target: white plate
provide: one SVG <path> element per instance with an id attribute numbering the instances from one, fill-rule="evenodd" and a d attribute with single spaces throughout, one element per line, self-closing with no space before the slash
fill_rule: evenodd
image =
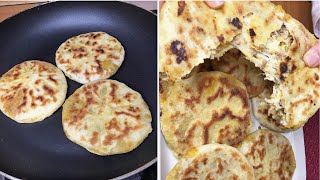
<path id="1" fill-rule="evenodd" d="M 306 171 L 305 152 L 304 139 L 303 128 L 301 128 L 295 131 L 286 133 L 282 133 L 283 135 L 287 137 L 291 144 L 295 155 L 296 165 L 296 169 L 293 176 L 293 180 L 302 180 L 306 179 Z M 175 157 L 167 145 L 161 132 L 160 143 L 160 158 L 161 156 L 160 162 L 161 166 L 160 167 L 161 172 L 159 177 L 163 180 L 165 179 L 168 172 L 174 167 L 178 160 Z M 253 122 L 253 127 L 251 131 L 252 132 L 257 130 L 260 124 L 259 123 L 253 115 L 251 112 L 252 124 Z"/>

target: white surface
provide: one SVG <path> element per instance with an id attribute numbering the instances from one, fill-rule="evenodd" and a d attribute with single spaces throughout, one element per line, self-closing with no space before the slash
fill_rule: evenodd
<path id="1" fill-rule="evenodd" d="M 305 180 L 306 178 L 306 169 L 305 152 L 304 139 L 303 128 L 301 128 L 295 131 L 286 133 L 282 133 L 283 135 L 287 137 L 291 144 L 295 155 L 296 163 L 296 169 L 293 176 L 293 180 Z M 174 167 L 177 162 L 177 160 L 167 145 L 162 134 L 160 136 L 160 146 L 161 148 L 160 153 L 161 161 L 160 159 L 161 167 L 161 171 L 160 175 L 161 180 L 163 180 L 166 178 L 166 174 Z M 256 131 L 258 128 L 260 124 L 259 123 L 255 118 L 251 112 L 252 123 L 252 127 L 251 132 Z"/>

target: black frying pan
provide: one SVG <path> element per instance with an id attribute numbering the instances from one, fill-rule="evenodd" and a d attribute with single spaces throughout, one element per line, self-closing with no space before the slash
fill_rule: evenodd
<path id="1" fill-rule="evenodd" d="M 61 121 L 61 108 L 48 118 L 41 122 L 30 124 L 19 124 L 0 113 L 0 171 L 18 178 L 31 179 L 108 179 L 121 176 L 126 177 L 130 172 L 135 173 L 154 163 L 157 155 L 157 35 L 157 18 L 154 14 L 129 4 L 118 2 L 57 2 L 44 5 L 28 10 L 0 23 L 0 75 L 4 74 L 13 66 L 26 60 L 36 59 L 43 60 L 55 64 L 55 52 L 61 43 L 72 36 L 93 31 L 104 31 L 117 38 L 124 46 L 126 53 L 124 62 L 118 71 L 111 79 L 119 80 L 141 93 L 150 108 L 153 119 L 152 123 L 153 131 L 141 145 L 131 152 L 125 154 L 102 157 L 91 153 L 67 139 L 63 131 Z M 81 85 L 67 78 L 68 84 L 67 98 Z"/>

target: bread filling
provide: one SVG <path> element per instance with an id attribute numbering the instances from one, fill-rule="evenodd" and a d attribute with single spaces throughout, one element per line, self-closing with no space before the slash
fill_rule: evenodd
<path id="1" fill-rule="evenodd" d="M 266 79 L 274 82 L 273 91 L 272 95 L 269 99 L 265 99 L 268 104 L 270 104 L 270 108 L 267 115 L 271 115 L 274 119 L 279 120 L 281 124 L 285 125 L 286 123 L 284 120 L 286 119 L 284 109 L 285 101 L 280 97 L 283 97 L 282 92 L 280 86 L 280 82 L 284 80 L 288 72 L 288 67 L 281 67 L 279 72 L 277 67 L 282 66 L 282 62 L 284 62 L 289 57 L 287 53 L 280 53 L 283 52 L 288 52 L 289 47 L 293 44 L 293 39 L 285 25 L 282 25 L 281 29 L 271 33 L 270 37 L 267 42 L 265 46 L 256 54 L 256 58 L 266 60 L 267 64 L 264 68 L 260 68 L 265 72 Z M 275 59 L 279 61 L 273 61 L 272 59 Z M 278 76 L 274 76 L 274 74 L 278 74 Z"/>
<path id="2" fill-rule="evenodd" d="M 270 116 L 285 126 L 288 123 L 284 120 L 286 119 L 285 108 L 285 101 L 280 97 L 283 97 L 282 93 L 284 93 L 279 89 L 285 89 L 280 87 L 280 82 L 284 80 L 287 75 L 291 70 L 286 69 L 291 67 L 280 68 L 280 72 L 278 67 L 289 57 L 289 53 L 282 53 L 288 51 L 293 42 L 293 38 L 284 24 L 283 24 L 280 29 L 271 33 L 265 45 L 260 45 L 259 47 L 253 46 L 251 48 L 253 55 L 252 57 L 246 57 L 248 58 L 259 59 L 258 63 L 254 64 L 261 69 L 264 73 L 266 80 L 274 81 L 273 92 L 270 98 L 266 98 L 264 103 L 270 104 L 268 114 Z M 229 44 L 220 45 L 216 50 L 212 51 L 212 61 L 214 57 L 220 57 L 235 46 Z M 193 69 L 189 74 L 182 78 L 183 79 L 190 77 L 191 75 L 205 70 L 202 68 L 199 69 L 199 67 L 203 67 L 206 63 L 202 63 L 195 67 Z M 238 40 L 236 36 L 231 44 L 236 44 Z M 253 34 L 254 30 L 250 33 Z M 275 58 L 278 61 L 274 61 Z M 277 74 L 277 76 L 273 75 Z"/>

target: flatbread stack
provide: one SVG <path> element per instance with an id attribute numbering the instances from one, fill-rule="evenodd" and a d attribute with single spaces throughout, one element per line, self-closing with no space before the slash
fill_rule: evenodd
<path id="1" fill-rule="evenodd" d="M 101 79 L 106 79 L 115 74 L 121 65 L 124 59 L 125 53 L 124 49 L 120 42 L 115 38 L 111 36 L 104 32 L 89 32 L 91 33 L 82 34 L 71 38 L 62 43 L 58 49 L 56 53 L 56 63 L 58 67 L 64 72 L 66 76 L 73 80 L 82 84 Z"/>
<path id="2" fill-rule="evenodd" d="M 12 68 L 0 78 L 0 109 L 5 115 L 20 123 L 32 123 L 44 120 L 47 117 L 51 115 L 61 106 L 65 99 L 67 91 L 67 84 L 65 76 L 58 68 L 51 64 L 43 61 L 33 60 L 29 60 L 17 65 Z"/>
<path id="3" fill-rule="evenodd" d="M 236 148 L 227 145 L 217 144 L 208 144 L 189 150 L 184 156 L 169 173 L 166 179 L 169 180 L 177 180 L 192 179 L 196 180 L 209 179 L 225 180 L 227 179 L 250 180 L 255 180 L 254 171 L 252 167 L 248 161 L 243 154 L 239 152 Z"/>
<path id="4" fill-rule="evenodd" d="M 290 142 L 283 135 L 267 130 L 262 130 L 262 129 L 252 133 L 242 141 L 238 148 L 241 153 L 243 153 L 253 167 L 254 169 L 255 179 L 264 179 L 268 180 L 281 179 L 292 179 L 292 177 L 296 167 L 295 157 Z"/>
<path id="5" fill-rule="evenodd" d="M 187 79 L 175 82 L 171 88 L 169 93 L 167 93 L 165 101 L 161 103 L 162 107 L 161 122 L 161 130 L 169 146 L 173 151 L 177 157 L 181 157 L 191 148 L 210 143 L 222 143 L 230 145 L 237 145 L 250 132 L 251 124 L 249 98 L 245 86 L 233 76 L 220 72 L 200 72 Z"/>
<path id="6" fill-rule="evenodd" d="M 159 63 L 160 73 L 165 74 L 168 79 L 175 81 L 180 79 L 191 72 L 193 68 L 204 62 L 204 59 L 210 58 L 212 59 L 221 57 L 227 51 L 233 48 L 239 49 L 244 54 L 245 58 L 252 62 L 257 67 L 261 69 L 267 80 L 274 82 L 273 91 L 271 97 L 265 100 L 269 104 L 268 115 L 275 119 L 286 128 L 295 129 L 304 125 L 307 121 L 320 107 L 320 68 L 308 68 L 302 60 L 305 52 L 313 46 L 317 40 L 302 24 L 284 12 L 282 8 L 269 2 L 226 2 L 221 9 L 211 9 L 203 2 L 184 1 L 182 2 L 168 1 L 162 6 L 160 14 L 159 30 L 160 56 Z"/>
<path id="7" fill-rule="evenodd" d="M 89 151 L 98 155 L 108 155 L 124 153 L 128 152 L 136 148 L 148 135 L 152 131 L 151 122 L 151 114 L 147 105 L 139 93 L 133 90 L 124 84 L 114 80 L 99 80 L 82 86 L 73 93 L 66 101 L 63 106 L 62 119 L 63 128 L 67 138 L 85 148 Z"/>
<path id="8" fill-rule="evenodd" d="M 212 60 L 212 66 L 213 70 L 224 72 L 231 75 L 235 77 L 243 83 L 246 87 L 250 98 L 258 95 L 263 91 L 266 81 L 264 80 L 264 76 L 262 71 L 258 68 L 254 66 L 254 64 L 247 60 L 243 54 L 239 50 L 235 49 L 232 49 L 227 52 L 220 58 L 217 60 Z"/>
<path id="9" fill-rule="evenodd" d="M 159 69 L 161 76 L 160 84 L 161 130 L 169 147 L 180 160 L 167 176 L 167 179 L 232 179 L 233 171 L 237 174 L 248 172 L 243 169 L 238 169 L 236 164 L 240 163 L 241 159 L 229 159 L 230 145 L 238 148 L 248 161 L 254 172 L 252 179 L 292 179 L 295 169 L 295 160 L 293 151 L 289 141 L 282 135 L 276 132 L 286 132 L 296 130 L 305 124 L 316 112 L 320 107 L 320 68 L 309 68 L 303 61 L 303 56 L 318 40 L 299 22 L 284 12 L 282 8 L 269 2 L 244 2 L 226 1 L 221 8 L 213 9 L 200 1 L 166 1 L 160 10 L 159 33 Z M 251 112 L 242 102 L 248 101 L 250 95 L 252 99 L 253 113 L 261 125 L 271 130 L 259 130 L 247 136 L 251 126 L 250 117 L 246 118 L 246 114 Z M 209 58 L 213 69 L 205 68 Z M 217 146 L 224 146 L 221 152 L 216 151 Z M 228 83 L 221 82 L 223 78 L 228 79 Z M 250 179 L 250 177 L 243 176 L 238 179 Z M 226 145 L 218 145 L 214 143 L 220 143 Z M 228 167 L 234 167 L 231 171 Z"/>

